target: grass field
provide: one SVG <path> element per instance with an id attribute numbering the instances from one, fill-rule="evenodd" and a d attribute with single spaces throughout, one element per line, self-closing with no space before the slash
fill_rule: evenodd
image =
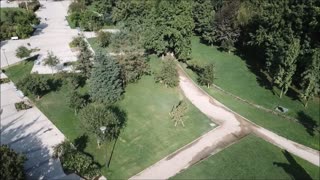
<path id="1" fill-rule="evenodd" d="M 319 168 L 313 165 L 308 162 L 286 152 L 285 152 L 269 143 L 253 135 L 249 135 L 235 144 L 220 152 L 187 169 L 174 177 L 173 179 L 305 179 L 319 179 Z"/>
<path id="2" fill-rule="evenodd" d="M 95 38 L 87 38 L 87 39 L 91 46 L 94 50 L 95 52 L 100 51 L 106 53 L 108 52 L 108 48 L 103 48 L 99 46 L 97 40 L 96 39 L 98 38 L 93 37 Z"/>
<path id="3" fill-rule="evenodd" d="M 195 63 L 204 64 L 213 62 L 216 67 L 216 79 L 214 83 L 226 90 L 240 97 L 251 101 L 263 106 L 267 108 L 273 109 L 279 105 L 283 106 L 289 109 L 288 115 L 290 115 L 296 118 L 299 118 L 298 112 L 303 112 L 311 117 L 315 122 L 316 120 L 319 126 L 320 119 L 319 118 L 320 112 L 319 107 L 320 105 L 319 98 L 309 102 L 309 107 L 305 109 L 301 102 L 297 100 L 294 100 L 290 97 L 284 96 L 281 100 L 277 94 L 274 95 L 271 91 L 259 85 L 258 77 L 253 73 L 250 70 L 245 61 L 238 56 L 224 52 L 219 51 L 215 46 L 210 47 L 200 43 L 198 37 L 193 37 L 192 42 L 192 55 L 193 59 L 190 61 Z"/>
<path id="4" fill-rule="evenodd" d="M 309 106 L 306 110 L 300 101 L 293 100 L 289 97 L 285 96 L 281 99 L 270 91 L 260 86 L 255 75 L 250 71 L 245 62 L 240 57 L 230 54 L 218 51 L 216 47 L 211 47 L 200 43 L 198 38 L 194 37 L 192 41 L 193 50 L 192 54 L 193 58 L 190 63 L 204 64 L 213 62 L 216 67 L 216 74 L 217 78 L 214 83 L 221 87 L 225 90 L 234 94 L 242 98 L 271 109 L 279 105 L 289 108 L 289 115 L 298 119 L 302 124 L 294 121 L 287 120 L 278 116 L 270 114 L 258 109 L 252 107 L 247 104 L 232 98 L 231 96 L 224 94 L 217 90 L 212 88 L 210 89 L 203 87 L 208 93 L 232 109 L 250 120 L 283 136 L 316 149 L 320 149 L 319 140 L 319 123 L 319 103 L 317 99 L 309 103 Z M 188 74 L 196 81 L 196 74 L 187 69 Z M 304 122 L 307 125 L 302 125 Z"/>
<path id="5" fill-rule="evenodd" d="M 127 113 L 127 124 L 117 141 L 113 154 L 110 168 L 107 172 L 105 167 L 102 167 L 103 173 L 110 179 L 117 179 L 121 178 L 126 179 L 156 162 L 162 158 L 195 139 L 212 128 L 210 125 L 211 121 L 194 107 L 189 102 L 189 106 L 185 121 L 185 127 L 175 127 L 169 117 L 169 113 L 173 105 L 177 104 L 179 100 L 183 97 L 182 93 L 177 89 L 166 88 L 160 84 L 155 84 L 152 76 L 145 76 L 137 83 L 128 85 L 123 99 L 117 104 Z M 86 133 L 81 126 L 73 110 L 68 107 L 68 98 L 70 90 L 67 85 L 63 85 L 59 90 L 45 95 L 39 101 L 34 101 L 36 105 L 64 134 L 68 139 L 73 140 L 85 134 Z M 96 141 L 93 135 L 87 134 L 89 139 L 86 146 L 85 151 L 93 156 L 95 160 L 101 165 L 105 165 L 106 160 L 110 157 L 114 142 L 111 142 L 99 149 L 97 148 Z M 31 70 L 32 66 L 32 62 L 24 63 L 13 66 L 6 70 L 6 73 L 15 83 Z M 153 59 L 150 63 L 152 67 L 157 67 L 160 62 Z"/>

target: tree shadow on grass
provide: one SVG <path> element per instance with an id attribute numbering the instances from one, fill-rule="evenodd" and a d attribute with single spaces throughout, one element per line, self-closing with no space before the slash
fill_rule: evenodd
<path id="1" fill-rule="evenodd" d="M 286 173 L 290 175 L 292 179 L 308 180 L 312 180 L 311 176 L 310 176 L 304 168 L 299 164 L 296 161 L 288 151 L 283 151 L 283 153 L 286 158 L 288 162 L 288 165 L 287 163 L 277 162 L 273 162 L 273 165 L 283 168 Z"/>
<path id="2" fill-rule="evenodd" d="M 87 145 L 88 141 L 88 136 L 86 134 L 82 134 L 84 135 L 77 137 L 74 141 L 74 145 L 77 149 L 78 150 L 82 152 L 83 152 Z"/>
<path id="3" fill-rule="evenodd" d="M 275 95 L 279 96 L 275 90 L 273 89 L 274 85 L 271 78 L 264 72 L 265 62 L 264 52 L 262 51 L 258 48 L 250 46 L 240 46 L 235 50 L 235 55 L 239 56 L 244 61 L 245 61 L 247 66 L 250 71 L 256 75 L 256 80 L 260 86 L 268 90 L 269 90 Z M 290 97 L 293 100 L 300 100 L 299 97 L 299 93 L 295 90 L 293 88 L 289 87 L 289 89 L 287 93 L 286 92 L 286 96 Z"/>
<path id="4" fill-rule="evenodd" d="M 253 47 L 249 46 L 245 46 L 247 47 L 238 47 L 236 51 L 235 50 L 235 55 L 239 56 L 244 61 L 245 61 L 247 66 L 250 71 L 256 75 L 256 79 L 259 85 L 264 88 L 271 91 L 274 95 L 276 95 L 273 89 L 273 85 L 271 81 L 268 78 L 261 70 L 262 70 L 264 66 L 264 62 L 262 61 L 264 58 L 262 55 L 263 53 L 257 49 Z"/>
<path id="5" fill-rule="evenodd" d="M 315 131 L 319 131 L 318 128 L 317 122 L 310 117 L 310 116 L 306 114 L 302 111 L 300 111 L 297 113 L 298 117 L 299 118 L 297 118 L 300 123 L 304 126 L 309 135 L 313 136 L 315 135 Z"/>

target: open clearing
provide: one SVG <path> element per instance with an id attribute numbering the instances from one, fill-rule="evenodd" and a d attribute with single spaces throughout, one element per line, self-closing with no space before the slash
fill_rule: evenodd
<path id="1" fill-rule="evenodd" d="M 171 109 L 183 96 L 181 92 L 177 89 L 167 88 L 160 84 L 155 84 L 152 76 L 144 76 L 138 83 L 128 85 L 124 98 L 117 104 L 127 112 L 127 125 L 117 141 L 113 154 L 109 172 L 108 179 L 127 178 L 139 172 L 169 154 L 213 128 L 209 125 L 211 121 L 190 103 L 185 121 L 186 127 L 177 126 L 176 128 L 168 116 Z M 68 107 L 68 98 L 70 89 L 67 85 L 63 85 L 58 91 L 52 92 L 42 97 L 39 101 L 35 101 L 37 106 L 65 135 L 68 139 L 72 140 L 83 135 L 85 133 L 75 115 L 73 110 Z M 105 145 L 99 150 L 96 145 L 96 140 L 93 135 L 87 134 L 89 138 L 85 152 L 90 153 L 99 164 L 105 165 L 107 152 L 109 159 L 114 142 L 108 143 L 108 149 Z M 31 71 L 33 61 L 29 61 L 13 66 L 6 70 L 7 75 L 15 82 L 24 75 Z M 151 67 L 157 67 L 160 62 L 150 60 Z M 106 176 L 106 170 L 103 165 L 103 172 Z M 81 90 L 86 91 L 86 86 Z"/>
<path id="2" fill-rule="evenodd" d="M 220 152 L 210 157 L 182 172 L 173 178 L 171 179 L 311 179 L 319 179 L 319 168 L 313 165 L 308 162 L 288 153 L 253 135 L 249 135 L 244 138 L 235 144 Z"/>
<path id="3" fill-rule="evenodd" d="M 297 142 L 318 150 L 320 149 L 319 142 L 320 135 L 319 132 L 319 121 L 320 113 L 318 100 L 315 100 L 309 103 L 309 107 L 305 109 L 300 101 L 293 100 L 289 97 L 285 96 L 281 99 L 276 95 L 273 95 L 271 91 L 264 88 L 259 85 L 255 75 L 247 67 L 246 62 L 237 56 L 223 52 L 218 51 L 216 47 L 210 47 L 200 43 L 198 38 L 194 37 L 192 41 L 193 53 L 191 63 L 204 64 L 212 62 L 216 65 L 216 80 L 213 82 L 225 90 L 234 94 L 242 98 L 271 109 L 278 105 L 280 105 L 289 108 L 289 115 L 298 119 L 301 123 L 284 119 L 284 118 L 263 111 L 235 99 L 229 95 L 223 93 L 217 89 L 201 87 L 212 96 L 224 104 L 231 109 L 257 124 L 270 130 L 282 136 Z M 197 75 L 189 69 L 184 68 L 196 83 Z"/>

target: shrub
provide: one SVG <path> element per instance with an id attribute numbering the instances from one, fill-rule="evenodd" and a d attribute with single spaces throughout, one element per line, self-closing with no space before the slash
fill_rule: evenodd
<path id="1" fill-rule="evenodd" d="M 29 74 L 22 79 L 16 84 L 18 88 L 22 90 L 26 95 L 32 95 L 37 96 L 38 99 L 45 94 L 51 90 L 55 90 L 61 86 L 62 84 L 62 80 L 58 78 L 49 78 L 48 76 L 44 75 L 33 74 Z"/>
<path id="2" fill-rule="evenodd" d="M 36 25 L 40 23 L 40 21 L 36 16 L 34 12 L 30 11 L 25 11 L 18 8 L 12 8 L 4 9 L 6 8 L 1 8 L 1 20 L 0 27 L 1 31 L 0 32 L 0 36 L 1 40 L 10 38 L 13 36 L 19 36 L 19 38 L 26 38 L 30 36 L 33 32 L 34 30 L 32 25 Z"/>
<path id="3" fill-rule="evenodd" d="M 23 165 L 26 159 L 25 156 L 22 155 L 15 152 L 6 145 L 1 145 L 0 148 L 0 155 L 1 153 L 0 160 L 0 179 L 4 180 L 8 179 L 23 180 L 25 179 L 24 167 Z"/>
<path id="4" fill-rule="evenodd" d="M 0 84 L 10 83 L 9 82 L 11 81 L 7 78 L 1 78 L 0 80 Z"/>
<path id="5" fill-rule="evenodd" d="M 32 51 L 33 50 L 30 50 L 24 46 L 19 46 L 16 51 L 16 57 L 21 58 L 21 59 L 27 57 L 29 57 Z"/>
<path id="6" fill-rule="evenodd" d="M 109 46 L 111 38 L 111 33 L 107 32 L 99 31 L 97 34 L 97 38 L 99 46 L 101 47 L 105 47 Z"/>
<path id="7" fill-rule="evenodd" d="M 76 37 L 72 38 L 74 39 L 69 43 L 69 45 L 71 48 L 79 47 L 82 41 L 84 41 L 83 38 L 84 37 L 78 36 Z"/>
<path id="8" fill-rule="evenodd" d="M 28 6 L 28 10 L 32 10 L 33 12 L 37 11 L 40 7 L 41 6 L 38 0 L 31 0 L 33 1 L 26 3 L 27 2 L 23 2 L 19 3 L 19 7 L 22 8 L 27 9 L 27 5 Z"/>
<path id="9" fill-rule="evenodd" d="M 54 147 L 54 157 L 56 158 L 60 158 L 61 163 L 64 170 L 68 173 L 75 173 L 85 178 L 90 179 L 99 175 L 100 173 L 98 165 L 93 161 L 93 158 L 84 153 L 77 150 L 70 142 L 66 141 L 63 142 Z"/>
<path id="10" fill-rule="evenodd" d="M 32 106 L 27 104 L 23 101 L 17 103 L 15 103 L 15 108 L 18 110 L 16 111 L 24 110 L 32 108 Z"/>

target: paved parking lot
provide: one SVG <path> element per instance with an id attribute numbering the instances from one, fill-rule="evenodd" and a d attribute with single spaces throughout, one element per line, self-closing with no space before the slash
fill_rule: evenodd
<path id="1" fill-rule="evenodd" d="M 59 1 L 55 2 L 51 1 L 40 1 L 43 7 L 36 11 L 37 16 L 41 18 L 41 22 L 37 28 L 36 32 L 29 39 L 17 40 L 13 40 L 3 41 L 1 44 L 1 68 L 21 61 L 23 61 L 15 56 L 16 49 L 20 46 L 23 45 L 30 48 L 40 48 L 39 54 L 46 55 L 48 51 L 52 51 L 61 61 L 61 63 L 71 61 L 76 61 L 76 53 L 71 51 L 68 44 L 71 42 L 72 38 L 78 34 L 78 31 L 69 27 L 66 19 L 68 7 L 71 1 Z M 33 72 L 37 71 L 40 73 L 51 73 L 52 71 L 50 67 L 44 66 L 34 66 Z M 29 42 L 30 46 L 27 45 Z"/>

